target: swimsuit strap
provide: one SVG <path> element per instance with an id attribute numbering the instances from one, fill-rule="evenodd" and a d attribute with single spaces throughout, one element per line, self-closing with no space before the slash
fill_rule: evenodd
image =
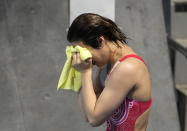
<path id="1" fill-rule="evenodd" d="M 110 75 L 116 66 L 121 62 L 130 57 L 134 57 L 140 60 L 147 66 L 147 65 L 143 59 L 139 56 L 135 54 L 130 54 L 125 56 L 115 63 L 108 75 L 109 77 Z M 105 81 L 105 84 L 106 82 L 108 78 L 108 76 Z"/>
<path id="2" fill-rule="evenodd" d="M 140 60 L 147 66 L 147 65 L 143 59 L 139 56 L 135 54 L 130 54 L 123 57 L 123 58 L 119 60 L 121 62 L 126 59 L 130 57 L 134 57 Z"/>

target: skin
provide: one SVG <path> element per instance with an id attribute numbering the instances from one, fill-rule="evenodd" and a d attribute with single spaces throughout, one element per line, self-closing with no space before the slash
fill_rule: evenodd
<path id="1" fill-rule="evenodd" d="M 92 58 L 85 61 L 81 61 L 79 53 L 73 53 L 72 58 L 72 66 L 76 69 L 81 72 L 82 87 L 79 93 L 79 98 L 80 108 L 84 118 L 88 122 L 93 126 L 98 126 L 104 123 L 120 105 L 124 100 L 126 96 L 134 99 L 138 101 L 144 102 L 148 101 L 151 97 L 151 86 L 149 73 L 147 68 L 143 62 L 135 58 L 129 58 L 122 62 L 114 69 L 106 83 L 105 88 L 97 93 L 96 89 L 101 89 L 101 83 L 99 79 L 99 72 L 106 63 L 108 67 L 108 72 L 113 67 L 116 62 L 125 56 L 129 54 L 136 54 L 129 46 L 125 45 L 119 41 L 117 41 L 121 48 L 118 48 L 113 42 L 109 41 L 102 36 L 100 37 L 101 43 L 101 49 L 94 49 L 80 41 L 81 42 L 74 42 L 73 45 L 79 45 L 88 49 L 92 53 Z M 136 121 L 135 126 L 135 131 L 145 131 L 148 123 L 149 114 L 150 112 L 150 108 L 144 112 Z M 98 68 L 96 79 L 94 83 L 92 81 L 92 66 L 93 66 L 92 62 L 94 62 Z"/>

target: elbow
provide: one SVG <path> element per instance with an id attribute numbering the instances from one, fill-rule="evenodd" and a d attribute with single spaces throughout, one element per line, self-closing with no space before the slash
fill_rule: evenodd
<path id="1" fill-rule="evenodd" d="M 93 121 L 89 121 L 89 124 L 93 127 L 97 127 L 101 124 L 97 124 L 99 123 Z"/>
<path id="2" fill-rule="evenodd" d="M 89 124 L 93 127 L 97 127 L 103 124 L 104 122 L 105 121 L 102 122 L 94 119 L 90 119 L 92 120 L 89 120 Z"/>
<path id="3" fill-rule="evenodd" d="M 97 123 L 93 121 L 89 121 L 89 124 L 93 127 L 97 127 L 99 125 Z"/>
<path id="4" fill-rule="evenodd" d="M 89 122 L 87 118 L 84 118 L 85 123 L 86 122 Z"/>

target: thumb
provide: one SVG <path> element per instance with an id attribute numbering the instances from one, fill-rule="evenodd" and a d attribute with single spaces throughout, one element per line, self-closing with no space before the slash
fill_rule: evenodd
<path id="1" fill-rule="evenodd" d="M 92 62 L 92 58 L 89 58 L 84 61 L 88 63 Z"/>

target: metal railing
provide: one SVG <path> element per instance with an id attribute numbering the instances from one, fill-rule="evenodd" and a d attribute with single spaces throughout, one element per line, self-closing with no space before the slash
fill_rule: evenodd
<path id="1" fill-rule="evenodd" d="M 187 48 L 186 48 L 172 38 L 168 36 L 167 39 L 168 40 L 168 44 L 169 48 L 173 48 L 171 49 L 176 50 L 178 51 L 182 54 L 187 58 Z"/>

